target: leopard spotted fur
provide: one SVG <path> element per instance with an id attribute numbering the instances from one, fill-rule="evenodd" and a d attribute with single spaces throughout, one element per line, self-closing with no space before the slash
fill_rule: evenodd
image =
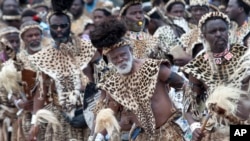
<path id="1" fill-rule="evenodd" d="M 79 38 L 73 36 L 72 38 L 73 42 L 65 44 L 61 42 L 59 49 L 52 47 L 48 47 L 33 55 L 29 56 L 29 59 L 33 65 L 46 74 L 55 80 L 59 101 L 64 111 L 68 113 L 72 117 L 74 113 L 76 106 L 81 106 L 82 102 L 82 94 L 79 92 L 83 84 L 82 80 L 87 76 L 82 75 L 81 71 L 85 68 L 92 58 L 96 50 L 89 41 L 83 41 Z"/>
<path id="2" fill-rule="evenodd" d="M 99 84 L 99 87 L 107 92 L 115 101 L 119 103 L 127 109 L 131 110 L 138 118 L 141 124 L 143 129 L 148 133 L 150 134 L 154 133 L 155 129 L 155 120 L 154 116 L 152 112 L 151 103 L 150 99 L 151 99 L 155 90 L 155 86 L 157 81 L 160 65 L 162 61 L 158 60 L 146 59 L 146 60 L 139 70 L 133 74 L 132 74 L 128 76 L 123 76 L 117 73 L 114 73 L 113 75 L 106 79 L 107 80 L 103 83 Z"/>

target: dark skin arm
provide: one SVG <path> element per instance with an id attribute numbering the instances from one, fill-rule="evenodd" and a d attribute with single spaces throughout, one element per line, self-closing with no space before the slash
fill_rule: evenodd
<path id="1" fill-rule="evenodd" d="M 35 94 L 33 100 L 34 101 L 33 108 L 33 112 L 31 113 L 35 114 L 36 112 L 44 107 L 44 103 L 45 101 L 46 95 L 48 92 L 48 87 L 46 85 L 46 80 L 50 79 L 48 77 L 48 76 L 43 73 L 42 73 L 40 77 L 42 77 L 43 81 L 43 86 L 42 88 L 40 84 L 39 84 L 37 89 L 36 87 Z M 38 133 L 39 131 L 39 127 L 34 125 L 33 125 L 30 130 L 29 141 L 35 141 Z M 40 91 L 43 90 L 43 94 L 41 95 L 40 96 Z M 41 83 L 40 81 L 39 83 Z"/>
<path id="2" fill-rule="evenodd" d="M 184 84 L 185 83 L 183 78 L 179 75 L 177 73 L 173 72 L 169 69 L 167 65 L 163 64 L 161 64 L 160 69 L 159 75 L 159 79 L 164 82 L 165 82 L 171 86 L 169 87 L 172 87 L 178 89 L 182 88 Z"/>
<path id="3" fill-rule="evenodd" d="M 19 100 L 19 102 L 17 104 L 19 108 L 27 111 L 32 111 L 33 103 L 33 101 L 31 100 L 24 100 L 15 96 L 16 95 L 13 95 L 10 100 L 14 103 L 16 103 L 14 102 Z"/>
<path id="4" fill-rule="evenodd" d="M 204 89 L 202 89 L 202 87 L 203 83 L 191 75 L 189 75 L 189 82 L 193 85 L 192 87 L 192 91 L 198 94 L 198 95 L 204 93 Z M 204 135 L 200 128 L 196 128 L 192 134 L 192 141 L 200 141 Z M 195 122 L 199 122 L 201 121 L 197 121 L 193 119 L 192 114 L 189 110 L 187 113 L 183 113 L 185 114 L 185 118 L 186 118 L 189 124 L 190 125 Z"/>
<path id="5" fill-rule="evenodd" d="M 90 82 L 94 82 L 94 74 L 93 76 L 94 72 L 94 62 L 100 58 L 101 57 L 101 53 L 100 55 L 99 51 L 96 51 L 95 55 L 93 57 L 86 68 L 83 70 L 83 72 L 88 78 Z"/>
<path id="6" fill-rule="evenodd" d="M 94 82 L 93 72 L 94 74 L 93 65 L 94 64 L 89 63 L 87 67 L 83 69 L 83 73 L 87 76 L 90 82 Z"/>

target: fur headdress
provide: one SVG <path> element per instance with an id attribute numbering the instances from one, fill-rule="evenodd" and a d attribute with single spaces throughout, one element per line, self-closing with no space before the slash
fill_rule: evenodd
<path id="1" fill-rule="evenodd" d="M 201 29 L 204 25 L 209 19 L 218 17 L 219 18 L 223 20 L 229 25 L 230 25 L 230 20 L 228 16 L 221 12 L 216 11 L 214 12 L 210 12 L 202 16 L 199 22 L 198 26 L 200 30 L 201 30 Z"/>
<path id="2" fill-rule="evenodd" d="M 171 4 L 179 3 L 183 4 L 185 8 L 185 6 L 186 4 L 184 0 L 170 0 L 166 3 L 165 8 L 165 10 L 168 10 L 169 6 L 173 5 Z"/>
<path id="3" fill-rule="evenodd" d="M 39 24 L 40 23 L 38 23 L 34 21 L 26 21 L 28 22 L 24 22 L 20 27 L 20 32 L 19 36 L 21 40 L 22 38 L 23 33 L 24 33 L 28 30 L 32 28 L 36 28 L 40 30 L 42 33 L 42 29 Z"/>
<path id="4" fill-rule="evenodd" d="M 97 26 L 96 27 L 93 32 L 90 33 L 90 36 L 92 44 L 97 48 L 102 48 L 103 50 L 103 54 L 106 54 L 113 49 L 127 45 L 130 45 L 130 42 L 122 36 L 126 35 L 125 34 L 127 30 L 126 31 L 126 27 L 123 22 L 120 21 L 115 18 L 116 17 L 112 17 L 108 19 L 103 23 Z"/>
<path id="5" fill-rule="evenodd" d="M 20 20 L 21 18 L 20 12 L 15 10 L 14 10 L 7 12 L 3 12 L 2 19 L 3 20 Z"/>
<path id="6" fill-rule="evenodd" d="M 122 6 L 121 5 L 120 16 L 124 14 L 127 9 L 131 6 L 137 4 L 142 4 L 142 0 L 124 0 L 124 2 Z"/>
<path id="7" fill-rule="evenodd" d="M 198 6 L 196 5 L 203 6 L 208 6 L 209 5 L 208 0 L 190 0 L 190 4 L 188 5 L 193 6 Z"/>
<path id="8" fill-rule="evenodd" d="M 19 35 L 19 30 L 17 28 L 10 26 L 6 26 L 8 27 L 1 28 L 0 31 L 0 38 L 1 38 L 7 34 L 12 33 L 18 33 Z"/>

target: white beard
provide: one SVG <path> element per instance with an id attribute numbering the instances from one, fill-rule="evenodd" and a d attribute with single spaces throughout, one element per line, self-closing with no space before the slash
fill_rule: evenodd
<path id="1" fill-rule="evenodd" d="M 116 69 L 118 72 L 118 73 L 123 74 L 129 74 L 127 73 L 131 72 L 133 63 L 133 57 L 131 53 L 129 53 L 130 55 L 129 56 L 129 60 L 126 62 L 124 62 L 118 65 L 114 65 Z"/>
<path id="2" fill-rule="evenodd" d="M 183 27 L 183 30 L 187 33 L 189 30 L 188 24 L 186 20 L 182 17 L 174 17 L 173 21 L 174 23 L 175 24 L 181 27 L 182 29 Z"/>
<path id="3" fill-rule="evenodd" d="M 41 50 L 42 49 L 41 44 L 40 46 L 34 47 L 29 47 L 29 51 L 30 50 L 34 52 L 37 52 Z"/>

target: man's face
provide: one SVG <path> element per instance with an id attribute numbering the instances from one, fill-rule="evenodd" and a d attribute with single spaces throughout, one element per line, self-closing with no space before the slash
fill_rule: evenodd
<path id="1" fill-rule="evenodd" d="M 42 38 L 42 35 L 40 29 L 36 28 L 33 28 L 29 29 L 25 32 L 23 33 L 22 37 L 25 44 L 28 48 L 27 49 L 33 52 L 37 52 L 37 51 L 41 50 L 41 46 L 40 46 Z"/>
<path id="2" fill-rule="evenodd" d="M 238 17 L 240 15 L 240 11 L 242 8 L 238 6 L 237 0 L 229 0 L 226 10 L 226 14 L 228 15 L 231 20 L 235 21 Z"/>
<path id="3" fill-rule="evenodd" d="M 99 10 L 97 10 L 93 12 L 93 16 L 94 24 L 97 25 L 98 25 L 105 21 L 106 16 L 104 15 L 103 11 Z"/>
<path id="4" fill-rule="evenodd" d="M 208 12 L 209 12 L 208 8 L 205 6 L 192 6 L 190 10 L 191 13 L 193 18 L 197 21 L 199 21 L 202 16 Z"/>
<path id="5" fill-rule="evenodd" d="M 50 32 L 53 39 L 57 42 L 66 42 L 69 37 L 70 33 L 70 25 L 69 21 L 65 15 L 59 15 L 61 16 L 55 15 L 53 15 L 50 19 Z"/>
<path id="6" fill-rule="evenodd" d="M 19 34 L 17 33 L 8 33 L 10 34 L 6 34 L 5 37 L 9 43 L 10 43 L 12 47 L 15 51 L 15 52 L 19 51 L 20 47 L 20 43 Z"/>
<path id="7" fill-rule="evenodd" d="M 224 51 L 227 48 L 228 44 L 228 25 L 221 19 L 217 19 L 213 20 L 210 20 L 204 25 L 203 30 L 203 34 L 206 41 L 207 41 L 211 48 L 211 51 L 214 53 L 220 53 Z"/>
<path id="8" fill-rule="evenodd" d="M 174 4 L 168 14 L 172 16 L 179 17 L 184 17 L 184 14 L 185 8 L 182 4 L 178 3 L 176 4 Z"/>
<path id="9" fill-rule="evenodd" d="M 118 73 L 123 74 L 127 74 L 131 72 L 133 64 L 133 57 L 131 52 L 129 46 L 123 46 L 125 47 L 120 47 L 113 50 L 108 53 L 108 58 L 110 62 L 114 65 L 118 72 Z"/>
<path id="10" fill-rule="evenodd" d="M 83 8 L 83 4 L 82 4 L 81 0 L 74 0 L 70 9 L 70 11 L 74 16 L 78 15 L 82 12 Z"/>
<path id="11" fill-rule="evenodd" d="M 126 13 L 124 17 L 123 15 L 123 19 L 126 24 L 127 28 L 132 31 L 136 31 L 137 32 L 142 30 L 143 28 L 143 24 L 141 25 L 140 26 L 139 22 L 144 22 L 144 15 L 143 11 L 142 6 L 141 4 L 135 4 L 137 5 L 133 5 L 129 7 L 126 11 Z"/>

